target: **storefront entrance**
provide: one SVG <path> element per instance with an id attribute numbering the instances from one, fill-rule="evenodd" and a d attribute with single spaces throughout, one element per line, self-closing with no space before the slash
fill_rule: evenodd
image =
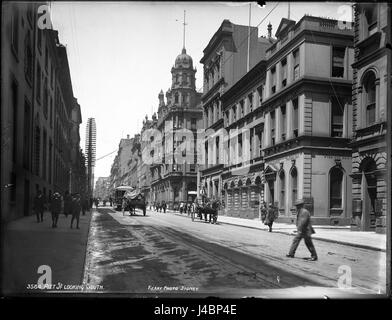
<path id="1" fill-rule="evenodd" d="M 375 161 L 372 159 L 368 159 L 362 171 L 362 179 L 361 183 L 362 189 L 362 194 L 363 204 L 362 208 L 361 229 L 363 231 L 371 231 L 375 229 L 375 204 L 377 196 L 377 180 L 375 174 L 376 169 L 377 169 Z"/>

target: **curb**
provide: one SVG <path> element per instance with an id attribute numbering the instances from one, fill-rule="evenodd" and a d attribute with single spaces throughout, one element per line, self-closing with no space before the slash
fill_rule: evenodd
<path id="1" fill-rule="evenodd" d="M 342 241 L 330 239 L 321 238 L 316 236 L 312 236 L 312 239 L 326 242 L 339 244 L 349 246 L 370 250 L 382 252 L 386 252 L 386 249 L 370 246 L 366 245 L 358 244 Z M 263 229 L 256 227 L 237 224 L 230 222 L 225 222 L 219 221 L 219 223 L 224 224 L 233 225 L 241 227 L 260 230 L 265 232 L 269 232 L 268 231 L 267 229 Z M 274 233 L 278 233 L 288 235 L 294 235 L 292 234 L 287 232 L 281 231 L 274 231 Z M 184 217 L 184 216 L 178 213 L 174 212 L 168 212 L 176 215 Z"/>
<path id="2" fill-rule="evenodd" d="M 96 212 L 96 208 L 95 210 L 91 209 L 90 217 L 89 222 L 87 237 L 86 245 L 86 249 L 84 261 L 83 266 L 83 273 L 81 281 L 81 283 L 84 287 L 83 286 L 83 291 L 86 291 L 85 284 L 86 286 L 88 278 L 87 280 L 88 275 L 87 274 L 88 267 L 87 265 L 89 253 L 90 239 L 90 233 L 92 224 L 91 223 L 93 218 L 93 214 Z"/>
<path id="3" fill-rule="evenodd" d="M 352 243 L 338 240 L 329 239 L 321 238 L 316 236 L 312 236 L 312 239 L 326 242 L 340 244 L 359 248 L 376 251 L 385 252 L 386 252 L 386 249 L 370 246 L 359 244 Z M 233 225 L 242 227 L 260 230 L 265 232 L 269 231 L 268 230 L 250 226 L 240 225 L 228 222 L 224 222 L 220 221 L 220 223 L 225 224 Z M 287 232 L 279 231 L 273 231 L 274 233 L 278 233 L 288 235 L 294 235 L 292 234 Z"/>

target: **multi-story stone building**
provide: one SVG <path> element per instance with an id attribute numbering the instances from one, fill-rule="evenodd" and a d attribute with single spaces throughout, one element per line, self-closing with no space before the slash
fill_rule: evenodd
<path id="1" fill-rule="evenodd" d="M 2 30 L 2 92 L 1 125 L 2 129 L 1 186 L 2 219 L 8 220 L 31 213 L 32 200 L 38 189 L 42 190 L 47 199 L 56 191 L 63 193 L 72 187 L 71 174 L 73 170 L 76 175 L 80 172 L 80 165 L 76 158 L 81 156 L 78 139 L 74 134 L 81 122 L 81 118 L 72 112 L 77 107 L 73 94 L 66 50 L 59 42 L 57 31 L 51 29 L 48 7 L 42 7 L 42 14 L 46 14 L 46 24 L 39 24 L 38 8 L 47 4 L 43 2 L 33 3 L 9 2 L 2 6 L 3 11 Z M 71 155 L 76 156 L 72 160 Z"/>
<path id="2" fill-rule="evenodd" d="M 131 154 L 130 158 L 128 162 L 127 179 L 126 181 L 128 185 L 138 189 L 140 188 L 140 171 L 141 167 L 140 167 L 142 160 L 141 155 L 141 151 L 140 134 L 136 134 L 132 139 Z"/>
<path id="3" fill-rule="evenodd" d="M 283 18 L 276 32 L 277 42 L 267 49 L 267 62 L 266 82 L 262 106 L 265 118 L 263 147 L 264 155 L 264 189 L 263 200 L 278 206 L 280 215 L 279 222 L 293 222 L 295 217 L 294 203 L 298 199 L 304 199 L 316 224 L 349 224 L 351 215 L 351 150 L 349 143 L 352 136 L 352 106 L 351 102 L 352 70 L 351 65 L 354 59 L 353 38 L 353 31 L 350 24 L 333 20 L 309 16 L 305 16 L 297 22 Z"/>
<path id="4" fill-rule="evenodd" d="M 94 192 L 94 197 L 97 198 L 104 200 L 108 200 L 110 196 L 109 188 L 110 184 L 110 182 L 109 177 L 98 177 L 98 178 L 95 185 Z"/>
<path id="5" fill-rule="evenodd" d="M 159 132 L 159 136 L 152 134 L 146 138 L 151 139 L 157 148 L 153 148 L 149 154 L 153 161 L 150 167 L 151 173 L 151 189 L 152 197 L 151 201 L 165 201 L 171 209 L 181 201 L 187 201 L 189 197 L 194 199 L 197 189 L 196 178 L 197 174 L 196 169 L 197 155 L 196 130 L 202 127 L 202 111 L 200 103 L 200 98 L 201 94 L 196 91 L 195 84 L 195 77 L 196 69 L 193 68 L 193 60 L 186 52 L 184 47 L 181 53 L 177 57 L 171 71 L 172 75 L 172 84 L 170 89 L 166 93 L 166 102 L 165 104 L 163 91 L 158 95 L 159 101 L 158 116 L 155 132 Z"/>
<path id="6" fill-rule="evenodd" d="M 222 190 L 222 184 L 221 175 L 223 167 L 221 156 L 219 137 L 221 135 L 220 131 L 224 128 L 221 96 L 227 91 L 264 57 L 267 48 L 271 43 L 271 39 L 263 37 L 258 38 L 258 31 L 257 27 L 251 27 L 233 24 L 228 20 L 224 20 L 219 28 L 211 39 L 207 46 L 203 51 L 203 56 L 200 61 L 204 66 L 204 82 L 202 99 L 204 124 L 206 131 L 206 140 L 204 143 L 204 162 L 200 168 L 203 189 L 209 197 L 214 196 L 220 198 Z M 247 40 L 249 31 L 250 31 L 249 44 L 249 53 Z"/>
<path id="7" fill-rule="evenodd" d="M 391 213 L 387 213 L 387 180 L 386 176 L 387 170 L 387 147 L 386 143 L 387 135 L 387 121 L 387 112 L 391 112 L 392 102 L 390 97 L 391 83 L 391 5 L 387 3 L 359 3 L 355 6 L 355 36 L 354 40 L 355 50 L 354 72 L 353 97 L 353 125 L 354 135 L 352 143 L 352 195 L 353 199 L 352 222 L 352 230 L 373 231 L 380 233 L 386 233 L 386 215 Z"/>
<path id="8" fill-rule="evenodd" d="M 119 145 L 118 151 L 111 168 L 110 179 L 110 191 L 112 192 L 117 187 L 121 185 L 129 185 L 130 181 L 129 180 L 129 164 L 132 156 L 133 138 L 131 139 L 128 134 L 126 139 L 121 139 Z"/>
<path id="9" fill-rule="evenodd" d="M 143 119 L 143 124 L 141 132 L 141 139 L 140 143 L 141 147 L 141 152 L 142 156 L 139 164 L 139 168 L 138 172 L 140 177 L 138 178 L 140 191 L 144 194 L 145 199 L 147 203 L 152 203 L 151 185 L 152 179 L 150 167 L 150 163 L 146 162 L 145 158 L 150 155 L 145 153 L 148 152 L 150 145 L 150 140 L 143 140 L 143 137 L 147 135 L 147 130 L 152 130 L 156 129 L 157 121 L 157 117 L 155 112 L 150 121 L 146 115 L 145 121 Z"/>
<path id="10" fill-rule="evenodd" d="M 264 190 L 262 185 L 264 164 L 263 157 L 263 144 L 264 116 L 262 107 L 263 97 L 263 90 L 265 86 L 265 74 L 267 62 L 262 60 L 227 91 L 221 96 L 221 100 L 223 108 L 224 130 L 224 135 L 220 136 L 224 167 L 222 171 L 222 180 L 223 188 L 222 193 L 225 206 L 222 213 L 231 216 L 250 218 L 259 217 L 259 203 Z"/>

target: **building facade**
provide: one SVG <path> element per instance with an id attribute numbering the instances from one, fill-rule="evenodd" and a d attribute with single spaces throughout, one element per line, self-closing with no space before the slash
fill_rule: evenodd
<path id="1" fill-rule="evenodd" d="M 129 171 L 130 171 L 129 167 L 130 161 L 132 157 L 133 137 L 132 140 L 128 134 L 126 139 L 121 139 L 120 141 L 118 150 L 113 162 L 111 169 L 110 178 L 110 192 L 112 193 L 117 186 L 124 185 L 130 185 L 131 182 L 129 178 Z"/>
<path id="2" fill-rule="evenodd" d="M 352 195 L 353 199 L 352 222 L 352 230 L 373 231 L 380 233 L 386 233 L 386 223 L 387 207 L 387 149 L 386 141 L 387 127 L 387 112 L 391 112 L 392 102 L 388 93 L 391 89 L 391 5 L 387 3 L 359 3 L 354 6 L 355 18 L 354 30 L 355 34 L 355 60 L 353 66 L 354 71 L 353 96 L 353 125 L 354 135 L 352 143 Z"/>
<path id="3" fill-rule="evenodd" d="M 156 202 L 165 201 L 170 209 L 182 202 L 196 197 L 197 186 L 196 182 L 197 174 L 196 170 L 197 154 L 197 129 L 202 127 L 202 112 L 200 101 L 201 94 L 196 91 L 195 84 L 196 69 L 194 69 L 192 59 L 183 47 L 181 54 L 176 59 L 171 71 L 172 75 L 172 87 L 166 92 L 166 104 L 163 90 L 159 95 L 158 117 L 156 124 L 156 130 L 150 130 L 148 135 L 143 137 L 144 141 L 152 138 L 151 142 L 156 146 L 146 154 L 152 158 L 150 169 L 151 173 L 151 201 Z"/>
<path id="4" fill-rule="evenodd" d="M 222 150 L 221 154 L 224 165 L 221 176 L 222 182 L 222 198 L 224 205 L 223 214 L 230 216 L 246 218 L 259 218 L 259 205 L 262 198 L 264 189 L 262 184 L 264 167 L 263 152 L 264 115 L 262 107 L 263 95 L 263 90 L 265 86 L 265 74 L 267 62 L 262 60 L 227 91 L 221 96 L 224 124 L 224 135 L 219 136 Z M 208 191 L 215 187 L 215 193 L 219 192 L 217 185 L 208 187 L 204 186 Z"/>
<path id="5" fill-rule="evenodd" d="M 75 150 L 80 150 L 77 136 L 73 135 L 74 131 L 81 123 L 81 117 L 73 116 L 73 109 L 78 108 L 73 94 L 66 49 L 59 41 L 57 31 L 51 29 L 50 18 L 47 14 L 47 23 L 44 27 L 38 23 L 38 7 L 45 6 L 42 14 L 49 13 L 45 2 L 35 3 L 10 2 L 3 5 L 2 38 L 2 92 L 1 125 L 2 131 L 1 186 L 2 220 L 10 220 L 31 213 L 33 198 L 38 190 L 42 190 L 47 200 L 56 191 L 63 193 L 72 187 L 71 173 L 79 174 L 80 164 L 76 160 Z M 71 158 L 72 153 L 75 157 Z"/>
<path id="6" fill-rule="evenodd" d="M 144 160 L 149 157 L 150 145 L 150 139 L 142 139 L 147 136 L 147 132 L 150 130 L 156 130 L 157 126 L 157 117 L 155 112 L 150 121 L 146 115 L 145 121 L 144 119 L 143 124 L 141 132 L 141 138 L 140 145 L 142 157 L 140 162 L 138 171 L 139 177 L 138 176 L 139 186 L 140 192 L 142 192 L 144 196 L 147 203 L 152 204 L 153 200 L 152 199 L 151 187 L 152 179 L 152 172 L 150 169 L 150 163 Z"/>
<path id="7" fill-rule="evenodd" d="M 204 149 L 204 161 L 199 168 L 201 172 L 201 183 L 202 189 L 208 197 L 214 197 L 221 198 L 222 192 L 222 180 L 221 176 L 224 165 L 222 161 L 219 137 L 224 127 L 222 103 L 221 96 L 227 91 L 264 57 L 266 50 L 271 43 L 271 39 L 263 37 L 258 38 L 258 31 L 257 27 L 251 27 L 239 25 L 233 24 L 228 20 L 224 20 L 219 28 L 211 39 L 207 46 L 203 51 L 203 56 L 200 62 L 204 67 L 204 82 L 202 99 L 204 126 L 206 130 L 206 140 L 203 145 Z M 245 40 L 248 36 L 250 30 L 249 45 L 249 53 L 248 50 L 248 44 Z"/>
<path id="8" fill-rule="evenodd" d="M 352 105 L 351 100 L 352 70 L 351 65 L 354 59 L 353 38 L 353 31 L 349 23 L 344 23 L 334 20 L 309 16 L 305 16 L 297 22 L 283 18 L 276 32 L 277 42 L 267 49 L 267 68 L 263 104 L 265 122 L 263 147 L 264 155 L 264 193 L 261 198 L 268 203 L 274 203 L 279 209 L 279 222 L 295 222 L 295 203 L 299 198 L 304 200 L 316 224 L 346 225 L 350 223 L 351 211 L 351 150 L 349 143 L 352 137 Z"/>
<path id="9" fill-rule="evenodd" d="M 109 200 L 110 195 L 109 188 L 110 182 L 109 177 L 98 177 L 98 178 L 95 185 L 94 192 L 94 198 L 98 198 L 104 200 Z"/>

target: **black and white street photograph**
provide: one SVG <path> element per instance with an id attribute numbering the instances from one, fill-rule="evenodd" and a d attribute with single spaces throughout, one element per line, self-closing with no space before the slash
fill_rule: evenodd
<path id="1" fill-rule="evenodd" d="M 214 298 L 233 299 L 391 299 L 391 223 L 392 5 L 388 2 L 273 2 L 46 1 L 2 1 L 1 56 L 1 297 L 27 297 L 128 298 L 199 299 Z M 157 302 L 151 316 L 209 319 L 212 315 L 239 316 L 235 305 L 210 304 L 193 308 L 171 307 Z"/>

